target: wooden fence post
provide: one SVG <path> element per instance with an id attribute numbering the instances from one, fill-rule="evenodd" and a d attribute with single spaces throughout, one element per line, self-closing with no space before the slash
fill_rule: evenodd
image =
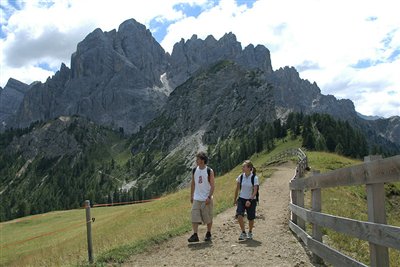
<path id="1" fill-rule="evenodd" d="M 297 197 L 296 190 L 291 190 L 291 196 L 292 204 L 297 205 Z M 291 221 L 295 224 L 297 225 L 297 215 L 293 212 L 291 212 Z"/>
<path id="2" fill-rule="evenodd" d="M 297 201 L 296 205 L 298 205 L 300 207 L 304 208 L 304 191 L 302 190 L 296 190 L 296 197 Z M 306 229 L 306 227 L 305 220 L 299 217 L 297 217 L 297 225 L 305 231 Z"/>
<path id="3" fill-rule="evenodd" d="M 380 183 L 378 184 L 367 184 L 366 187 L 367 194 L 368 216 L 368 221 L 382 224 L 386 224 L 385 201 L 385 194 L 384 183 Z M 370 256 L 370 263 L 371 267 L 389 267 L 389 259 L 388 248 L 383 246 L 377 245 L 373 243 L 369 242 Z M 369 162 L 375 160 L 381 159 L 381 156 L 369 156 L 364 158 L 364 162 Z"/>
<path id="4" fill-rule="evenodd" d="M 304 208 L 304 191 L 302 190 L 295 190 L 295 201 L 297 206 Z M 296 221 L 298 226 L 304 230 L 306 230 L 305 220 L 299 217 L 298 216 Z M 302 169 L 301 164 L 298 164 L 297 167 L 296 179 L 298 179 L 302 177 Z"/>
<path id="5" fill-rule="evenodd" d="M 291 190 L 291 200 L 294 205 L 298 205 L 297 202 L 297 190 Z M 297 215 L 292 212 L 291 213 L 291 220 L 293 223 L 297 225 L 298 220 L 297 219 Z M 295 174 L 294 179 L 298 179 L 299 178 L 298 165 L 295 170 Z"/>
<path id="6" fill-rule="evenodd" d="M 89 263 L 92 264 L 93 262 L 93 252 L 92 241 L 91 224 L 92 220 L 91 219 L 90 205 L 90 201 L 88 200 L 85 201 L 86 216 L 87 234 L 88 252 Z"/>
<path id="7" fill-rule="evenodd" d="M 322 207 L 322 203 L 321 188 L 311 189 L 311 210 L 317 212 L 321 212 Z M 321 227 L 317 224 L 312 224 L 312 238 L 322 243 L 322 234 Z M 323 262 L 322 258 L 321 258 L 313 252 L 313 259 L 314 263 L 322 264 Z M 313 170 L 313 176 L 321 172 L 318 170 Z"/>

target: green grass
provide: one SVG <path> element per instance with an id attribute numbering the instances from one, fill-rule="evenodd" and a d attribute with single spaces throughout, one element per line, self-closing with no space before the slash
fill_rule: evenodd
<path id="1" fill-rule="evenodd" d="M 364 221 L 368 221 L 366 191 L 365 186 L 348 186 L 342 187 L 322 189 L 322 212 L 333 215 Z M 342 234 L 336 232 L 329 229 L 323 229 L 323 233 L 329 237 L 329 245 L 350 256 L 366 264 L 369 264 L 369 246 L 368 242 Z M 309 163 L 311 170 L 320 170 L 322 173 L 341 168 L 362 164 L 362 161 L 343 157 L 335 154 L 319 152 L 307 152 Z M 387 223 L 396 226 L 400 226 L 400 196 L 394 196 L 386 199 L 386 205 Z M 389 249 L 390 266 L 400 266 L 400 251 L 393 249 Z M 309 192 L 306 192 L 307 207 L 310 208 L 311 197 Z M 400 188 L 400 183 L 393 183 L 394 190 Z M 311 229 L 308 224 L 308 230 L 311 234 Z"/>

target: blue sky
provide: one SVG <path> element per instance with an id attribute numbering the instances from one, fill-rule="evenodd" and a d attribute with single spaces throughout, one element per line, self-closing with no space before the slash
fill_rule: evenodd
<path id="1" fill-rule="evenodd" d="M 105 31 L 116 29 L 125 20 L 132 18 L 145 25 L 167 52 L 171 52 L 173 45 L 183 39 L 188 40 L 194 34 L 204 40 L 209 34 L 218 39 L 228 32 L 234 33 L 243 48 L 249 44 L 261 44 L 270 49 L 273 69 L 278 69 L 285 66 L 294 66 L 299 72 L 301 78 L 317 83 L 323 93 L 353 100 L 357 111 L 366 115 L 375 115 L 387 117 L 400 114 L 400 17 L 397 11 L 397 0 L 323 0 L 250 0 L 149 0 L 143 1 L 121 0 L 24 0 L 0 0 L 0 86 L 4 87 L 10 77 L 28 83 L 38 80 L 43 82 L 60 68 L 61 62 L 70 67 L 70 58 L 78 43 L 97 27 Z"/>

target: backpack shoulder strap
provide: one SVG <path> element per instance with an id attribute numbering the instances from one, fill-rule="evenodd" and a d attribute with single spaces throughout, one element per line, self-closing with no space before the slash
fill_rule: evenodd
<path id="1" fill-rule="evenodd" d="M 208 180 L 209 184 L 210 182 L 211 168 L 207 166 L 207 170 Z"/>
<path id="2" fill-rule="evenodd" d="M 194 167 L 192 170 L 192 174 L 194 175 L 197 168 L 198 167 Z"/>
<path id="3" fill-rule="evenodd" d="M 255 177 L 257 175 L 253 174 L 251 178 L 251 181 L 254 189 L 254 185 Z M 257 190 L 256 197 L 256 201 L 259 202 L 259 190 Z"/>
<path id="4" fill-rule="evenodd" d="M 243 176 L 243 172 L 240 177 L 240 190 L 242 186 Z"/>
<path id="5" fill-rule="evenodd" d="M 255 174 L 253 174 L 251 178 L 252 185 L 254 186 L 255 176 Z"/>

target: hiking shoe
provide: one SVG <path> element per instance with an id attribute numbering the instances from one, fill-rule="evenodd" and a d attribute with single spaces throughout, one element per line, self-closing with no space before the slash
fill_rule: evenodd
<path id="1" fill-rule="evenodd" d="M 199 240 L 198 235 L 197 234 L 193 234 L 188 240 L 188 242 L 198 242 Z"/>
<path id="2" fill-rule="evenodd" d="M 253 235 L 252 232 L 248 232 L 247 237 L 247 239 L 253 239 Z"/>
<path id="3" fill-rule="evenodd" d="M 242 232 L 239 237 L 239 240 L 245 240 L 247 237 L 245 232 Z"/>
<path id="4" fill-rule="evenodd" d="M 211 233 L 209 232 L 207 232 L 205 236 L 204 242 L 205 241 L 211 241 Z"/>

